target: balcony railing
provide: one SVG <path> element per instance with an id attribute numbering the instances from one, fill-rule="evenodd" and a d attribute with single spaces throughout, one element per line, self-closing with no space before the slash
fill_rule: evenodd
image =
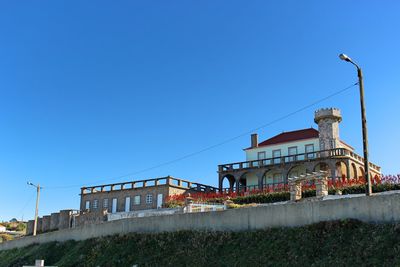
<path id="1" fill-rule="evenodd" d="M 284 182 L 277 182 L 273 183 L 264 183 L 262 188 L 261 188 L 257 185 L 244 186 L 242 185 L 239 186 L 239 192 L 252 192 L 261 190 L 266 191 L 276 192 L 279 191 L 287 191 L 288 189 L 288 183 Z M 223 193 L 227 193 L 236 192 L 236 188 L 235 186 L 231 188 L 224 188 L 223 187 L 221 191 L 218 192 Z"/>
<path id="2" fill-rule="evenodd" d="M 337 148 L 335 149 L 318 151 L 312 152 L 302 153 L 294 155 L 289 155 L 280 157 L 276 157 L 264 159 L 240 162 L 219 165 L 219 173 L 228 172 L 233 170 L 237 170 L 253 168 L 258 168 L 268 166 L 283 164 L 297 162 L 312 161 L 324 159 L 329 158 L 351 158 L 361 164 L 363 164 L 364 159 L 360 156 L 349 150 L 344 148 Z M 374 164 L 369 163 L 370 167 L 376 171 L 380 171 L 380 167 Z"/>
<path id="3" fill-rule="evenodd" d="M 211 186 L 193 182 L 169 176 L 167 177 L 156 178 L 136 181 L 124 182 L 122 183 L 106 184 L 81 188 L 81 195 L 102 192 L 106 192 L 124 190 L 140 189 L 143 188 L 159 186 L 165 186 L 165 185 L 177 187 L 183 189 L 192 190 L 198 192 L 204 192 L 215 191 L 218 189 Z"/>

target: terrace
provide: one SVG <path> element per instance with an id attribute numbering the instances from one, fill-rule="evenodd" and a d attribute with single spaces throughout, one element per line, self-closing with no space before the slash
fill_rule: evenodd
<path id="1" fill-rule="evenodd" d="M 287 184 L 287 181 L 290 175 L 290 170 L 297 166 L 304 166 L 308 173 L 319 170 L 329 171 L 328 177 L 333 179 L 347 177 L 357 179 L 364 175 L 364 169 L 363 158 L 352 151 L 345 148 L 334 148 L 336 149 L 325 150 L 286 156 L 256 160 L 239 162 L 224 164 L 218 166 L 219 180 L 219 187 L 220 191 L 235 191 L 251 189 L 261 189 L 267 187 L 280 187 Z M 279 170 L 282 174 L 284 181 L 277 183 L 267 183 L 264 181 L 265 173 L 272 170 L 276 171 Z M 258 178 L 258 185 L 246 186 L 245 174 L 254 173 Z M 381 167 L 370 162 L 369 165 L 371 173 L 371 177 L 380 176 L 381 171 Z M 222 183 L 226 177 L 230 184 L 229 188 L 223 188 Z M 342 164 L 345 171 L 339 175 L 337 170 L 341 168 Z"/>
<path id="2" fill-rule="evenodd" d="M 167 177 L 155 178 L 143 180 L 133 181 L 120 183 L 108 184 L 86 187 L 81 187 L 81 195 L 90 194 L 100 192 L 106 192 L 126 190 L 140 189 L 159 186 L 170 186 L 183 189 L 190 190 L 197 192 L 212 192 L 217 190 L 217 188 L 211 186 L 193 182 L 169 176 Z"/>

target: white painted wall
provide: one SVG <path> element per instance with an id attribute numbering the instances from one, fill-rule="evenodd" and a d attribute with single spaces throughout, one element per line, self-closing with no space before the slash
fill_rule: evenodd
<path id="1" fill-rule="evenodd" d="M 310 144 L 314 144 L 314 151 L 320 151 L 319 138 L 310 138 L 312 139 L 307 139 L 279 144 L 266 146 L 245 150 L 246 156 L 246 161 L 258 160 L 258 152 L 265 152 L 266 159 L 273 157 L 272 152 L 279 149 L 281 150 L 281 156 L 288 156 L 289 147 L 297 146 L 297 154 L 305 153 L 305 146 Z M 282 177 L 281 173 L 278 171 L 272 171 L 267 173 L 264 182 L 268 184 L 285 181 L 286 177 Z M 246 175 L 246 186 L 253 186 L 258 185 L 258 179 L 256 175 L 251 173 Z M 289 173 L 289 177 L 297 176 L 301 174 L 305 174 L 306 170 L 304 166 L 300 166 L 293 170 Z M 341 142 L 339 145 L 350 150 L 354 150 L 351 147 Z"/>
<path id="2" fill-rule="evenodd" d="M 246 160 L 249 161 L 253 160 L 257 160 L 258 158 L 257 159 L 258 152 L 266 152 L 266 158 L 272 158 L 272 151 L 275 150 L 281 149 L 281 156 L 287 156 L 288 154 L 288 148 L 290 147 L 297 146 L 297 152 L 298 154 L 303 153 L 305 153 L 305 146 L 309 144 L 313 144 L 314 146 L 314 151 L 318 151 L 319 149 L 319 140 L 318 138 L 314 138 L 312 139 L 307 139 L 298 141 L 290 142 L 274 145 L 265 146 L 246 150 Z"/>
<path id="3" fill-rule="evenodd" d="M 258 152 L 265 152 L 267 158 L 272 158 L 272 151 L 280 149 L 281 151 L 281 156 L 288 156 L 289 147 L 297 146 L 297 154 L 305 153 L 305 146 L 310 144 L 314 144 L 314 151 L 318 151 L 320 149 L 319 144 L 319 138 L 313 138 L 311 139 L 306 139 L 298 141 L 290 142 L 285 143 L 254 148 L 246 150 L 246 160 L 249 161 L 258 159 Z M 279 182 L 283 182 L 286 177 L 282 177 L 282 174 L 278 171 L 272 171 L 267 173 L 264 181 L 268 184 Z M 251 186 L 258 185 L 258 177 L 254 174 L 246 174 L 246 182 L 247 186 Z M 293 170 L 295 175 L 299 175 L 305 173 L 305 168 L 301 168 L 297 170 Z"/>

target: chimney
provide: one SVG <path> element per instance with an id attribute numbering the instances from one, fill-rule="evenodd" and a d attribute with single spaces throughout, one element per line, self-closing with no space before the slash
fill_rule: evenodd
<path id="1" fill-rule="evenodd" d="M 258 147 L 258 134 L 252 134 L 251 137 L 251 148 L 255 148 Z"/>

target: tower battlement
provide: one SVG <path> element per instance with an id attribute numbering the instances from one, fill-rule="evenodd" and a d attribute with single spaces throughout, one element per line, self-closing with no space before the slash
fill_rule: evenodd
<path id="1" fill-rule="evenodd" d="M 334 121 L 341 122 L 342 120 L 341 112 L 340 109 L 336 108 L 323 108 L 315 111 L 314 121 L 318 124 L 321 120 L 326 119 L 331 119 Z"/>

